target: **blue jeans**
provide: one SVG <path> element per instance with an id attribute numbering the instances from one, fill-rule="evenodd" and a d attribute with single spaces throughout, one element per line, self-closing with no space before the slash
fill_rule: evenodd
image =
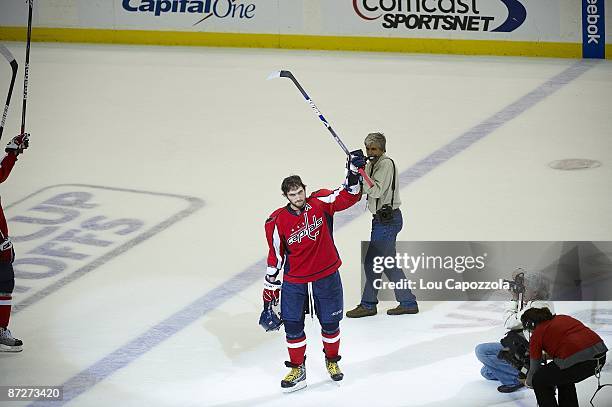
<path id="1" fill-rule="evenodd" d="M 496 357 L 503 346 L 499 343 L 483 343 L 476 346 L 475 350 L 476 356 L 483 365 L 481 369 L 481 375 L 488 380 L 498 380 L 504 385 L 515 385 L 519 384 L 518 375 L 519 374 L 518 370 L 505 361 Z"/>
<path id="2" fill-rule="evenodd" d="M 376 217 L 372 221 L 372 226 L 370 242 L 364 261 L 364 265 L 366 281 L 361 301 L 361 305 L 371 310 L 378 302 L 377 296 L 379 291 L 374 287 L 374 281 L 382 276 L 373 271 L 373 258 L 379 256 L 392 257 L 396 257 L 396 242 L 397 234 L 401 231 L 403 224 L 401 210 L 397 209 L 393 213 L 393 219 L 392 223 L 386 225 L 382 223 Z M 394 290 L 396 299 L 399 301 L 401 306 L 409 307 L 413 307 L 417 305 L 416 298 L 410 289 L 400 289 L 398 288 Z M 390 282 L 398 282 L 406 278 L 405 273 L 400 269 L 396 267 L 392 268 L 385 268 L 384 272 Z"/>

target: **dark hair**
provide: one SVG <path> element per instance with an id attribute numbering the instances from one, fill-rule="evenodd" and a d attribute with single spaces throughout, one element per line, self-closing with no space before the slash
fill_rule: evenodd
<path id="1" fill-rule="evenodd" d="M 554 316 L 548 308 L 544 307 L 545 308 L 531 308 L 525 311 L 521 317 L 521 322 L 526 329 L 533 330 L 540 323 L 554 318 Z"/>
<path id="2" fill-rule="evenodd" d="M 306 188 L 306 186 L 298 175 L 292 175 L 288 177 L 287 177 L 283 180 L 281 185 L 281 189 L 284 195 L 286 196 L 289 191 L 292 190 L 300 188 L 298 187 Z"/>

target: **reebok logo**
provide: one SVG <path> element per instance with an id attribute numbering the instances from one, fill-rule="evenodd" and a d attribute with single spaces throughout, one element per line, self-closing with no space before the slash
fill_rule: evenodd
<path id="1" fill-rule="evenodd" d="M 605 9 L 604 11 L 605 0 L 582 0 L 582 32 L 583 54 L 583 58 L 605 58 Z"/>
<path id="2" fill-rule="evenodd" d="M 586 11 L 587 15 L 586 19 L 587 25 L 586 29 L 588 36 L 587 44 L 599 44 L 601 37 L 599 30 L 598 23 L 601 17 L 599 11 L 597 4 L 599 0 L 587 0 L 587 4 Z"/>

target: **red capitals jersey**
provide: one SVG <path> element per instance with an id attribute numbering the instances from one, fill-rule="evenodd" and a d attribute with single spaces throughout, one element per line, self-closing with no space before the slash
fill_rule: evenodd
<path id="1" fill-rule="evenodd" d="M 0 204 L 0 262 L 12 262 L 13 258 L 13 254 L 12 245 L 7 246 L 6 241 L 9 235 L 8 228 L 4 213 Z M 17 159 L 15 154 L 11 153 L 7 153 L 0 162 L 0 183 L 4 182 L 8 177 Z"/>
<path id="2" fill-rule="evenodd" d="M 278 209 L 272 213 L 265 223 L 265 228 L 269 249 L 267 261 L 268 268 L 267 273 L 272 276 L 280 269 L 284 269 L 284 281 L 296 283 L 307 283 L 324 278 L 334 273 L 341 266 L 341 261 L 333 240 L 333 216 L 335 212 L 344 210 L 358 202 L 361 197 L 360 184 L 344 187 L 333 190 L 320 190 L 312 194 L 307 198 L 303 211 L 297 212 L 291 209 L 290 205 Z"/>

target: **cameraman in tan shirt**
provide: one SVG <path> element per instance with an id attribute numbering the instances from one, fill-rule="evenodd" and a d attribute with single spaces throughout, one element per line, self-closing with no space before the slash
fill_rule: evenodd
<path id="1" fill-rule="evenodd" d="M 346 316 L 350 318 L 360 318 L 377 314 L 378 292 L 373 281 L 382 277 L 373 271 L 373 258 L 381 256 L 396 257 L 396 238 L 403 225 L 402 213 L 399 208 L 401 204 L 399 193 L 399 184 L 397 167 L 391 158 L 386 155 L 386 138 L 381 132 L 369 133 L 365 140 L 365 146 L 369 160 L 365 170 L 375 184 L 371 187 L 363 185 L 363 192 L 367 194 L 368 208 L 373 215 L 370 243 L 364 261 L 366 280 L 361 302 L 356 308 L 347 312 Z M 397 300 L 400 304 L 396 307 L 387 311 L 387 315 L 418 314 L 418 306 L 414 294 L 408 289 L 395 288 L 394 292 Z M 401 269 L 395 267 L 390 269 L 385 268 L 384 272 L 390 282 L 399 282 L 407 277 Z"/>

